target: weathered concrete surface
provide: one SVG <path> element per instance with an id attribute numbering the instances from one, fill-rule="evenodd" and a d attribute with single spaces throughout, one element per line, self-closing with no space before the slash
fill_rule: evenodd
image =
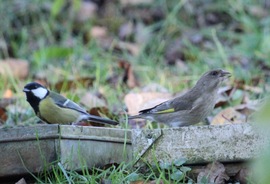
<path id="1" fill-rule="evenodd" d="M 161 134 L 153 143 L 153 135 L 158 134 L 154 131 L 159 131 L 161 130 L 139 130 L 133 131 L 133 136 L 132 140 L 133 144 L 133 152 L 135 158 L 138 154 L 142 155 L 145 161 L 153 162 L 155 160 L 172 161 L 183 157 L 188 159 L 187 164 L 196 164 L 209 162 L 217 160 L 223 162 L 233 162 L 247 160 L 254 158 L 260 153 L 262 147 L 270 138 L 264 136 L 257 132 L 250 124 L 244 123 L 240 124 L 217 126 L 194 126 L 170 129 L 162 129 Z M 140 143 L 150 142 L 152 142 L 150 147 L 144 146 Z M 144 154 L 142 154 L 142 150 L 146 150 Z"/>
<path id="2" fill-rule="evenodd" d="M 131 131 L 129 130 L 99 127 L 93 127 L 71 126 L 60 126 L 61 139 L 60 142 L 60 149 L 61 161 L 67 169 L 80 170 L 86 166 L 90 168 L 97 166 L 103 166 L 107 164 L 120 163 L 124 161 L 128 162 L 132 161 Z"/>
<path id="3" fill-rule="evenodd" d="M 269 137 L 259 133 L 250 124 L 238 124 L 236 125 L 212 126 L 193 126 L 180 128 L 168 129 L 143 130 L 139 129 L 133 130 L 127 130 L 110 128 L 90 127 L 55 125 L 50 125 L 31 127 L 21 127 L 6 129 L 0 129 L 0 178 L 20 174 L 28 174 L 26 168 L 31 172 L 37 172 L 43 169 L 45 164 L 55 161 L 60 161 L 68 169 L 82 169 L 82 165 L 90 167 L 105 165 L 111 163 L 117 163 L 135 161 L 145 160 L 150 162 L 157 161 L 172 161 L 184 157 L 188 159 L 187 164 L 197 164 L 209 162 L 216 160 L 223 162 L 230 162 L 245 161 L 256 157 L 265 143 L 269 143 Z"/>
<path id="4" fill-rule="evenodd" d="M 34 172 L 38 172 L 44 169 L 45 164 L 55 161 L 58 158 L 54 149 L 58 146 L 55 140 L 59 140 L 58 128 L 57 124 L 50 126 L 23 127 L 0 129 L 0 167 L 0 177 L 27 174 L 29 174 L 27 170 Z"/>

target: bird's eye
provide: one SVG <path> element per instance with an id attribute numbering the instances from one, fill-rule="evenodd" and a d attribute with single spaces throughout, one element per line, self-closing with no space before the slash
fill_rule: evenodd
<path id="1" fill-rule="evenodd" d="M 212 74 L 214 76 L 218 75 L 218 72 L 217 71 L 213 71 Z"/>

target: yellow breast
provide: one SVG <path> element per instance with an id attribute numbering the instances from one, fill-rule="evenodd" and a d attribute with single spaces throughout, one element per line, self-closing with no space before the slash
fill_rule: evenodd
<path id="1" fill-rule="evenodd" d="M 53 100 L 48 97 L 47 97 L 39 103 L 39 117 L 44 120 L 48 123 L 53 124 L 69 124 L 77 121 L 79 116 L 81 115 L 81 113 L 77 111 L 70 109 L 66 108 L 62 108 L 55 104 L 54 104 Z"/>

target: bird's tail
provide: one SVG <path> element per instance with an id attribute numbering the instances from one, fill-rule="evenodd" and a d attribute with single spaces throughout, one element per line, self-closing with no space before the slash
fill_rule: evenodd
<path id="1" fill-rule="evenodd" d="M 97 123 L 107 124 L 111 125 L 115 125 L 119 124 L 119 123 L 113 120 L 109 119 L 96 116 L 92 116 L 90 115 L 88 119 L 90 121 Z"/>

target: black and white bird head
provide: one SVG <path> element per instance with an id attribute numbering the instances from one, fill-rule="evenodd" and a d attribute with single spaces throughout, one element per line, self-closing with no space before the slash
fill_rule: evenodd
<path id="1" fill-rule="evenodd" d="M 40 84 L 35 82 L 31 82 L 24 86 L 23 92 L 25 92 L 27 100 L 31 106 L 32 106 L 36 113 L 38 110 L 38 106 L 41 100 L 47 97 L 49 93 L 49 90 Z"/>

